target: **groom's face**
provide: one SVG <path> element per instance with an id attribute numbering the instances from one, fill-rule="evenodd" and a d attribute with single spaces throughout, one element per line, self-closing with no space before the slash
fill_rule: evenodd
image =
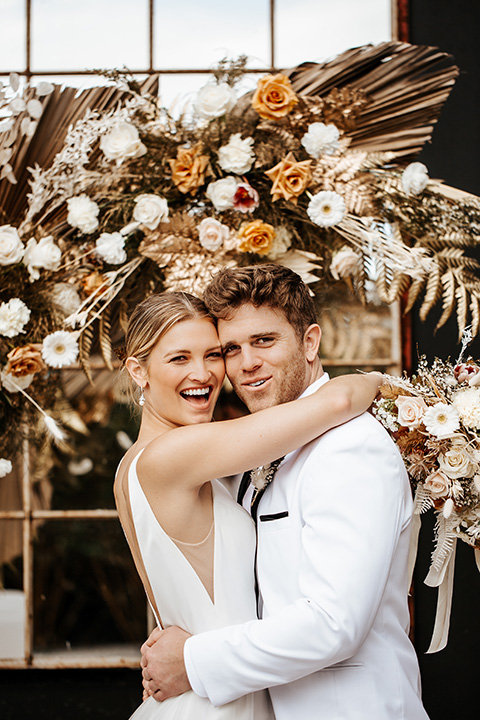
<path id="1" fill-rule="evenodd" d="M 246 304 L 231 312 L 227 319 L 218 321 L 218 333 L 224 353 L 227 374 L 236 393 L 252 412 L 296 399 L 308 386 L 308 364 L 303 345 L 283 313 L 267 306 L 257 308 L 250 304 Z"/>

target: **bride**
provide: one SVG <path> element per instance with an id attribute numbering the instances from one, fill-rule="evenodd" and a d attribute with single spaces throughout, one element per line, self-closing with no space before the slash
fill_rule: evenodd
<path id="1" fill-rule="evenodd" d="M 255 528 L 250 517 L 234 500 L 218 478 L 231 475 L 266 464 L 314 439 L 319 435 L 365 411 L 372 401 L 382 380 L 379 374 L 348 376 L 331 380 L 310 396 L 232 420 L 211 423 L 212 415 L 224 378 L 224 362 L 215 324 L 200 299 L 186 293 L 168 292 L 148 297 L 134 309 L 127 329 L 125 366 L 137 391 L 140 387 L 139 403 L 143 408 L 138 438 L 122 459 L 116 477 L 114 490 L 120 520 L 159 627 L 178 625 L 193 634 L 256 618 L 254 579 Z M 150 696 L 137 710 L 131 718 L 169 720 L 267 720 L 273 717 L 266 692 L 258 692 L 217 708 L 191 691 L 160 703 Z"/>

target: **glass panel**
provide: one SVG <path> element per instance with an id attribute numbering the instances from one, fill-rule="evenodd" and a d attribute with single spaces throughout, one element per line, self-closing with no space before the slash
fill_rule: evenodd
<path id="1" fill-rule="evenodd" d="M 143 0 L 133 3 L 129 0 L 118 0 L 114 3 L 109 0 L 84 0 L 75 4 L 72 12 L 72 3 L 61 0 L 32 0 L 32 70 L 73 69 L 127 67 L 132 69 L 148 67 L 148 0 Z"/>
<path id="2" fill-rule="evenodd" d="M 128 444 L 133 442 L 137 436 L 138 421 L 132 414 L 130 407 L 125 404 L 109 405 L 108 398 L 98 396 L 96 403 L 87 390 L 71 400 L 73 406 L 83 406 L 81 414 L 85 419 L 86 407 L 91 408 L 90 414 L 95 413 L 94 421 L 87 422 L 88 434 L 75 433 L 70 438 L 68 452 L 55 451 L 54 466 L 50 474 L 50 480 L 53 490 L 51 504 L 53 510 L 80 509 L 111 509 L 115 507 L 113 492 L 113 485 L 115 472 Z"/>
<path id="3" fill-rule="evenodd" d="M 208 68 L 226 56 L 234 58 L 241 54 L 248 55 L 252 66 L 262 67 L 270 64 L 269 0 L 243 0 L 240 7 L 234 3 L 227 3 L 222 0 L 211 0 L 207 3 L 201 3 L 196 0 L 183 0 L 181 6 L 168 0 L 155 0 L 154 59 L 155 66 L 161 68 Z"/>
<path id="4" fill-rule="evenodd" d="M 1 6 L 1 17 L 2 29 L 0 47 L 0 69 L 4 71 L 16 70 L 14 71 L 24 70 L 26 66 L 26 25 L 25 2 L 19 2 L 19 0 L 3 0 Z M 3 78 L 0 79 L 4 82 Z"/>
<path id="5" fill-rule="evenodd" d="M 138 648 L 147 636 L 145 595 L 118 520 L 54 520 L 36 524 L 34 552 L 34 650 L 76 649 L 88 646 L 109 646 L 119 644 L 135 644 Z"/>
<path id="6" fill-rule="evenodd" d="M 391 38 L 390 0 L 336 0 L 336 2 L 321 2 L 309 0 L 298 0 L 294 3 L 289 0 L 276 0 L 275 28 L 276 34 L 276 67 L 291 67 L 303 61 L 322 61 L 332 57 L 349 48 L 370 43 L 376 44 Z"/>

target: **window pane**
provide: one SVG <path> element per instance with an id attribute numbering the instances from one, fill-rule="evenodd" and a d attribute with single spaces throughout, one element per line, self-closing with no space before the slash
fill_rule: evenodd
<path id="1" fill-rule="evenodd" d="M 154 65 L 160 68 L 208 68 L 224 57 L 234 58 L 241 54 L 249 56 L 251 65 L 263 67 L 269 65 L 270 57 L 269 0 L 243 0 L 240 7 L 234 3 L 227 3 L 222 0 L 211 0 L 207 3 L 202 3 L 197 0 L 184 0 L 181 4 L 173 3 L 168 0 L 155 0 L 155 44 Z"/>
<path id="2" fill-rule="evenodd" d="M 2 28 L 0 46 L 0 70 L 7 71 L 13 70 L 17 71 L 25 69 L 26 63 L 26 43 L 25 39 L 26 31 L 26 25 L 25 2 L 19 2 L 19 0 L 3 0 L 1 6 L 1 26 Z"/>
<path id="3" fill-rule="evenodd" d="M 276 0 L 275 28 L 276 32 L 276 67 L 291 67 L 303 61 L 322 61 L 332 57 L 349 48 L 370 43 L 374 44 L 391 39 L 390 0 L 337 0 L 333 2 L 306 0 L 298 0 L 294 3 L 289 0 Z"/>
<path id="4" fill-rule="evenodd" d="M 147 635 L 145 595 L 118 520 L 53 520 L 37 524 L 34 548 L 34 650 L 77 649 L 88 646 L 109 646 L 117 644 L 132 644 L 139 647 Z"/>
<path id="5" fill-rule="evenodd" d="M 79 70 L 97 68 L 127 67 L 132 69 L 148 67 L 148 0 L 139 0 L 133 4 L 130 0 L 118 0 L 114 3 L 109 0 L 84 0 L 74 4 L 60 0 L 32 0 L 32 70 L 72 69 Z"/>

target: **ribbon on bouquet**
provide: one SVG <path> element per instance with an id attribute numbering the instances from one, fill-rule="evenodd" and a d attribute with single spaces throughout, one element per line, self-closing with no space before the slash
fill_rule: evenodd
<path id="1" fill-rule="evenodd" d="M 432 558 L 432 563 L 424 583 L 431 587 L 438 587 L 438 592 L 435 622 L 431 641 L 427 653 L 434 653 L 440 651 L 446 646 L 448 638 L 453 591 L 455 558 L 457 538 L 452 534 L 447 520 L 441 514 L 438 519 L 438 541 L 437 548 Z M 408 559 L 408 587 L 411 587 L 418 548 L 419 534 L 421 526 L 421 514 L 432 507 L 431 501 L 425 493 L 423 486 L 419 484 L 415 494 L 411 528 L 411 534 Z M 480 572 L 480 550 L 475 549 L 475 556 L 477 564 Z"/>
<path id="2" fill-rule="evenodd" d="M 453 591 L 455 558 L 457 539 L 455 538 L 450 551 L 447 555 L 441 568 L 431 567 L 424 582 L 431 587 L 438 587 L 437 607 L 434 628 L 432 638 L 427 653 L 432 653 L 440 651 L 446 646 L 448 638 Z"/>

